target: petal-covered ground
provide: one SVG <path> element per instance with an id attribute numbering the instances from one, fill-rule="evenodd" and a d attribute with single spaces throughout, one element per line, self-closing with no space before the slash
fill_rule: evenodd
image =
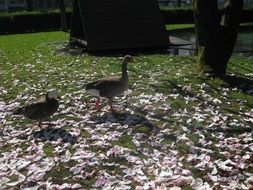
<path id="1" fill-rule="evenodd" d="M 1 67 L 0 98 L 0 189 L 7 189 L 14 187 L 27 190 L 46 189 L 108 189 L 123 190 L 132 189 L 145 190 L 182 189 L 253 189 L 253 138 L 252 134 L 253 118 L 252 76 L 253 68 L 252 59 L 234 56 L 228 68 L 229 76 L 223 81 L 219 79 L 206 79 L 195 74 L 195 58 L 164 55 L 134 55 L 135 62 L 129 65 L 129 72 L 130 78 L 129 89 L 124 96 L 115 98 L 114 105 L 123 111 L 119 113 L 111 113 L 105 99 L 101 111 L 94 110 L 94 104 L 95 98 L 86 94 L 83 88 L 84 84 L 108 75 L 119 74 L 122 57 L 110 57 L 92 56 L 74 51 L 64 51 L 64 43 L 68 38 L 65 33 L 54 32 L 23 35 L 0 36 L 0 63 Z M 39 128 L 36 123 L 18 116 L 12 115 L 12 111 L 17 107 L 43 96 L 49 88 L 58 88 L 61 92 L 62 100 L 59 110 L 50 120 L 50 125 L 45 121 L 43 128 Z"/>

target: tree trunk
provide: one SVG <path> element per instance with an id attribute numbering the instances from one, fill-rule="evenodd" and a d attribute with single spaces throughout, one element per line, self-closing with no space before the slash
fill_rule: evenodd
<path id="1" fill-rule="evenodd" d="M 181 0 L 177 0 L 177 7 L 181 7 Z"/>
<path id="2" fill-rule="evenodd" d="M 218 9 L 218 5 L 217 0 L 194 0 L 194 10 L 195 22 L 197 45 L 198 52 L 197 59 L 197 68 L 199 72 L 204 73 L 208 73 L 212 75 L 221 76 L 225 75 L 228 62 L 232 54 L 237 37 L 240 20 L 240 14 L 243 4 L 243 0 L 225 0 L 225 4 L 221 18 Z"/>
<path id="3" fill-rule="evenodd" d="M 60 5 L 61 19 L 61 30 L 66 31 L 67 31 L 67 24 L 66 11 L 66 7 L 64 1 L 65 0 L 60 0 Z"/>
<path id="4" fill-rule="evenodd" d="M 33 8 L 32 5 L 32 0 L 26 0 L 27 10 L 27 11 L 31 12 Z"/>
<path id="5" fill-rule="evenodd" d="M 5 0 L 5 7 L 7 13 L 9 10 L 9 0 Z"/>

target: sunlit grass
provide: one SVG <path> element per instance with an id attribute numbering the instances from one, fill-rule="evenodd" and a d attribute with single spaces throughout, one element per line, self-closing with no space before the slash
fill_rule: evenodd
<path id="1" fill-rule="evenodd" d="M 135 63 L 129 64 L 129 73 L 130 77 L 129 86 L 132 91 L 128 100 L 128 107 L 133 110 L 138 117 L 146 120 L 147 125 L 143 124 L 135 126 L 129 126 L 133 132 L 146 135 L 146 142 L 139 147 L 133 143 L 133 137 L 125 132 L 118 138 L 108 143 L 112 147 L 117 145 L 135 151 L 135 155 L 142 160 L 149 159 L 144 155 L 137 148 L 155 149 L 151 146 L 152 141 L 148 139 L 152 134 L 152 127 L 162 129 L 169 129 L 171 133 L 166 134 L 161 144 L 177 150 L 181 156 L 186 157 L 190 150 L 189 145 L 183 142 L 178 142 L 178 136 L 185 133 L 182 126 L 191 130 L 186 134 L 190 142 L 197 146 L 202 147 L 200 143 L 200 136 L 196 134 L 196 130 L 201 129 L 207 140 L 213 143 L 204 148 L 213 149 L 212 158 L 224 160 L 224 155 L 219 154 L 219 149 L 214 145 L 218 142 L 216 130 L 220 127 L 215 125 L 213 130 L 205 130 L 206 126 L 210 125 L 215 113 L 206 112 L 206 118 L 201 121 L 193 120 L 200 112 L 196 108 L 204 111 L 206 107 L 210 107 L 217 111 L 217 115 L 229 115 L 228 126 L 232 130 L 227 135 L 235 136 L 240 133 L 240 126 L 232 126 L 233 118 L 239 121 L 246 127 L 250 127 L 250 123 L 243 120 L 242 112 L 248 112 L 252 109 L 253 97 L 220 79 L 208 79 L 197 74 L 194 56 L 187 57 L 175 56 L 164 54 L 158 54 L 150 55 L 140 54 L 134 56 Z M 1 79 L 0 86 L 1 98 L 7 103 L 16 101 L 17 96 L 40 97 L 50 88 L 56 88 L 60 90 L 67 109 L 68 105 L 74 106 L 73 96 L 82 89 L 84 84 L 105 76 L 120 73 L 120 63 L 123 55 L 114 57 L 96 56 L 85 54 L 71 54 L 62 50 L 65 46 L 64 42 L 68 41 L 68 34 L 61 32 L 49 32 L 32 34 L 0 36 L 0 71 Z M 228 73 L 252 79 L 253 64 L 252 59 L 237 56 L 233 56 L 228 67 Z M 74 161 L 56 165 L 44 176 L 45 180 L 51 176 L 53 183 L 71 182 L 72 173 L 68 169 L 76 164 Z M 98 146 L 89 144 L 94 134 L 81 127 L 78 140 L 85 139 L 86 144 L 85 151 L 101 154 L 109 150 L 107 146 L 102 149 Z M 159 97 L 159 93 L 167 98 L 158 101 L 152 100 L 152 107 L 157 108 L 153 111 L 145 111 L 146 104 L 139 103 L 141 94 Z M 52 157 L 64 155 L 66 150 L 61 153 L 55 152 L 55 147 L 48 140 L 42 148 L 47 157 Z M 72 123 L 83 121 L 79 116 L 67 115 L 64 119 L 72 121 L 64 126 L 65 131 L 75 128 Z M 195 177 L 201 177 L 209 171 L 201 172 L 188 164 L 184 158 L 183 163 L 184 167 L 189 169 Z M 83 94 L 80 98 L 88 112 L 92 101 L 91 97 Z M 115 172 L 119 175 L 123 175 L 120 168 L 105 167 L 101 166 L 94 169 Z M 92 177 L 83 181 L 75 181 L 91 189 L 96 179 Z M 109 162 L 114 162 L 124 165 L 128 164 L 124 158 L 109 157 Z M 0 147 L 0 153 L 12 151 L 12 144 L 7 143 Z M 95 132 L 106 137 L 111 132 L 118 130 L 113 128 Z M 14 121 L 15 125 L 24 126 L 31 121 L 22 119 Z M 29 145 L 29 140 L 24 138 L 20 148 L 25 151 Z M 78 147 L 71 146 L 69 152 L 74 153 Z M 50 120 L 55 120 L 63 117 L 57 114 Z M 118 119 L 123 121 L 127 115 L 120 115 Z M 84 113 L 84 108 L 77 107 L 79 113 Z M 154 119 L 149 124 L 146 115 Z M 99 112 L 93 115 L 98 118 L 101 116 Z M 218 99 L 222 103 L 215 103 L 214 98 Z M 174 116 L 177 112 L 181 117 Z M 182 27 L 190 27 L 193 25 L 186 25 Z M 190 189 L 186 185 L 183 189 Z M 178 98 L 172 97 L 178 94 Z M 166 104 L 168 109 L 164 110 Z"/>

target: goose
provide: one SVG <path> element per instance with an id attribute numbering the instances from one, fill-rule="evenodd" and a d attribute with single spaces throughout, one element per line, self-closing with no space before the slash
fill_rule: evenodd
<path id="1" fill-rule="evenodd" d="M 133 60 L 132 56 L 128 55 L 127 55 L 123 58 L 122 65 L 122 72 L 121 76 L 116 76 L 110 77 L 93 82 L 86 84 L 85 87 L 86 92 L 91 95 L 97 97 L 97 99 L 95 103 L 96 110 L 100 110 L 100 99 L 101 97 L 106 98 L 108 99 L 108 103 L 111 111 L 117 111 L 112 107 L 113 98 L 116 96 L 122 95 L 124 92 L 128 87 L 128 76 L 127 67 L 128 63 L 133 62 Z"/>
<path id="2" fill-rule="evenodd" d="M 49 90 L 46 94 L 45 99 L 35 101 L 28 104 L 17 109 L 12 113 L 15 115 L 23 115 L 27 118 L 29 119 L 38 121 L 38 126 L 42 126 L 41 125 L 42 120 L 46 119 L 51 116 L 57 111 L 59 107 L 59 103 L 60 97 L 59 92 L 56 90 Z"/>

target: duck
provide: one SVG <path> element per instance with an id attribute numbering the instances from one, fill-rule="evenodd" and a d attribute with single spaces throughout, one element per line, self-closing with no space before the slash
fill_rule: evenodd
<path id="1" fill-rule="evenodd" d="M 108 103 L 111 111 L 116 111 L 116 109 L 114 109 L 112 104 L 114 96 L 115 97 L 124 94 L 124 93 L 128 88 L 128 76 L 127 67 L 128 63 L 134 62 L 132 56 L 128 55 L 125 55 L 123 59 L 121 68 L 122 72 L 121 71 L 121 76 L 113 76 L 109 77 L 86 84 L 85 87 L 86 92 L 91 95 L 97 97 L 95 104 L 95 108 L 98 110 L 102 109 L 101 108 L 100 103 L 100 98 L 104 98 L 108 99 Z"/>
<path id="2" fill-rule="evenodd" d="M 58 90 L 53 89 L 48 91 L 47 92 L 44 99 L 38 100 L 34 102 L 28 103 L 28 104 L 14 110 L 13 114 L 16 115 L 22 115 L 27 118 L 29 119 L 38 121 L 38 126 L 40 127 L 42 123 L 42 120 L 44 120 L 50 117 L 51 116 L 58 110 L 59 106 L 59 100 L 61 99 Z"/>

